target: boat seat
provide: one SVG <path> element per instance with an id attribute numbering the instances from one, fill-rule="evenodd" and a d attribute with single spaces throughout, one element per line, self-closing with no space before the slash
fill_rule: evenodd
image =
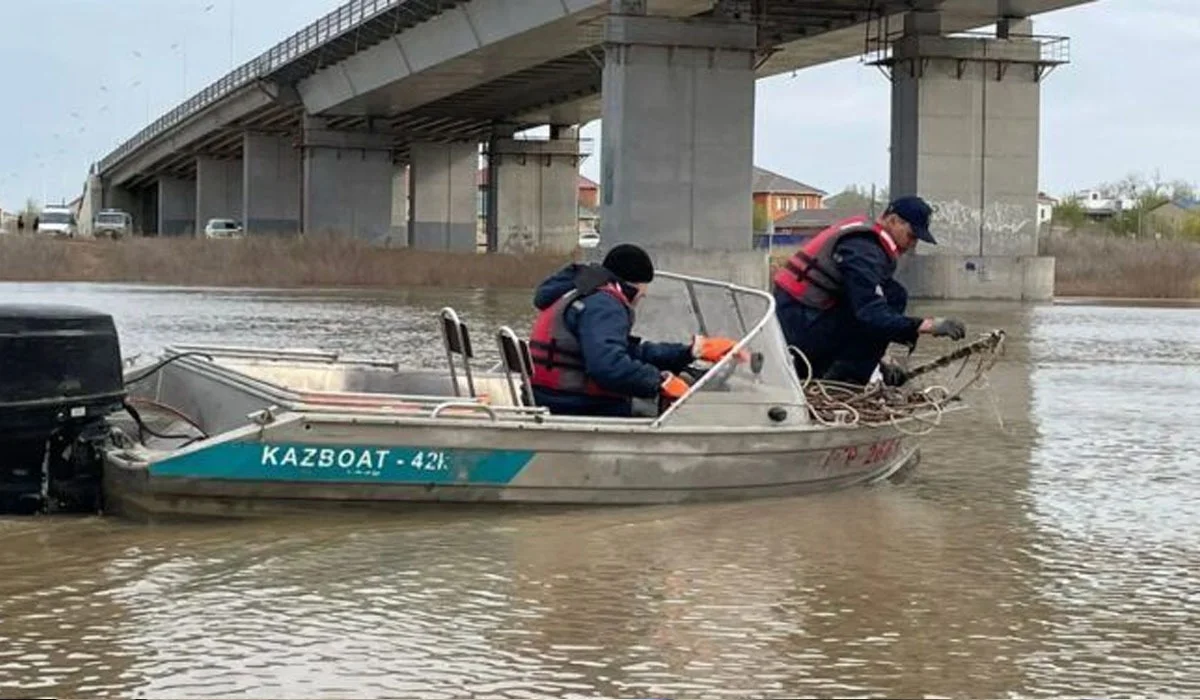
<path id="1" fill-rule="evenodd" d="M 462 389 L 459 384 L 456 368 L 456 358 L 460 358 L 466 381 L 466 387 L 467 395 L 471 398 L 477 398 L 470 362 L 474 355 L 467 326 L 462 322 L 454 309 L 446 307 L 439 312 L 440 324 L 450 372 L 451 383 L 456 397 L 462 397 Z"/>
<path id="2" fill-rule="evenodd" d="M 531 389 L 531 377 L 533 370 L 533 365 L 528 342 L 524 339 L 519 338 L 511 328 L 504 326 L 498 330 L 497 339 L 501 360 L 501 367 L 504 372 L 513 404 L 519 406 L 532 407 L 536 406 Z M 519 391 L 518 382 L 514 380 L 514 374 L 519 380 Z"/>

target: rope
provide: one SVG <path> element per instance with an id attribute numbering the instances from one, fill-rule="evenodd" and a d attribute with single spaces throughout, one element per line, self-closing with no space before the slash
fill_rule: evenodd
<path id="1" fill-rule="evenodd" d="M 926 435 L 940 426 L 947 406 L 956 401 L 967 389 L 986 381 L 986 375 L 998 360 L 1003 349 L 1005 333 L 996 329 L 975 341 L 909 371 L 910 378 L 918 377 L 948 366 L 962 358 L 963 364 L 953 378 L 960 378 L 975 355 L 978 359 L 967 380 L 955 389 L 939 384 L 932 384 L 922 389 L 889 386 L 879 383 L 864 386 L 842 382 L 814 379 L 811 363 L 801 350 L 792 346 L 788 348 L 808 369 L 802 385 L 810 413 L 817 422 L 828 427 L 869 426 L 889 425 L 904 434 L 916 437 Z"/>

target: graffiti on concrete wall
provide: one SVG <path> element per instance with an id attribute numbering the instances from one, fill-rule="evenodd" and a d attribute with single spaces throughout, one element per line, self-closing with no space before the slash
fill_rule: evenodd
<path id="1" fill-rule="evenodd" d="M 500 241 L 499 248 L 501 253 L 517 255 L 534 252 L 538 246 L 537 236 L 531 227 L 524 225 L 511 225 L 504 228 L 499 234 Z"/>
<path id="2" fill-rule="evenodd" d="M 951 201 L 930 201 L 934 208 L 933 225 L 941 229 L 956 231 L 979 231 L 981 227 L 985 235 L 1000 236 L 1015 236 L 1034 223 L 1029 207 L 998 202 L 993 202 L 981 210 L 978 206 L 964 204 L 959 200 Z"/>
<path id="3" fill-rule="evenodd" d="M 953 229 L 972 229 L 978 231 L 982 221 L 984 233 L 999 234 L 1011 234 L 1021 233 L 1021 229 L 1033 223 L 1029 208 L 1016 204 L 1008 204 L 1001 202 L 993 202 L 983 209 L 962 203 L 956 199 L 952 202 L 930 202 L 934 207 L 934 221 L 938 227 Z"/>

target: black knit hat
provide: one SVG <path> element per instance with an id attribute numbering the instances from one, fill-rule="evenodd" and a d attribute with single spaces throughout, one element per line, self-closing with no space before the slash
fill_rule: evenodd
<path id="1" fill-rule="evenodd" d="M 630 244 L 620 244 L 610 250 L 603 261 L 603 266 L 624 282 L 634 284 L 652 282 L 654 275 L 654 267 L 649 255 L 640 247 Z"/>

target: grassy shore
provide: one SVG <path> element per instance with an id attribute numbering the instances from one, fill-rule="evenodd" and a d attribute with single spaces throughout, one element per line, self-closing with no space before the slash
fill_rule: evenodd
<path id="1" fill-rule="evenodd" d="M 365 287 L 530 288 L 567 260 L 568 256 L 538 255 L 526 256 L 458 254 L 375 247 L 346 238 L 249 238 L 241 240 L 225 240 L 138 238 L 119 241 L 82 240 L 68 241 L 0 236 L 0 281 L 59 281 L 140 283 L 194 286 L 246 286 L 292 288 L 315 287 Z"/>
<path id="2" fill-rule="evenodd" d="M 1200 243 L 1176 240 L 1143 240 L 1092 235 L 1076 235 L 1048 238 L 1042 241 L 1041 254 L 1056 257 L 1056 295 L 1067 297 L 1105 297 L 1161 299 L 1200 298 Z"/>
<path id="3" fill-rule="evenodd" d="M 346 238 L 251 238 L 235 241 L 141 238 L 118 241 L 63 241 L 0 235 L 0 281 L 122 282 L 193 286 L 326 287 L 420 287 L 529 289 L 570 258 L 565 255 L 481 255 L 378 248 Z M 1056 256 L 1056 295 L 1064 297 L 1155 298 L 1200 298 L 1200 244 L 1181 241 L 1134 240 L 1086 235 L 1054 237 L 1043 241 L 1042 254 Z M 779 252 L 776 262 L 781 262 L 791 250 Z"/>

